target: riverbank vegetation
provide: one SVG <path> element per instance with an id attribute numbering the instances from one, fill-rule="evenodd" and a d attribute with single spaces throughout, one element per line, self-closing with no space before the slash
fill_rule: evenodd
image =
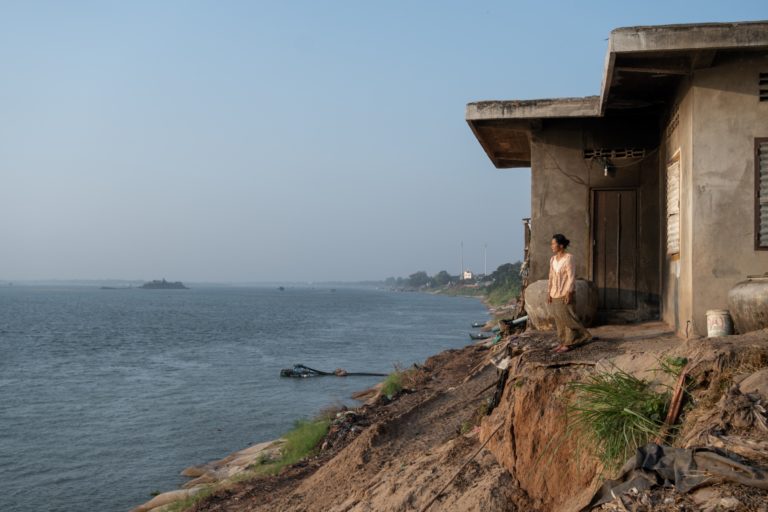
<path id="1" fill-rule="evenodd" d="M 266 458 L 261 459 L 259 464 L 250 467 L 250 471 L 245 474 L 241 479 L 247 479 L 254 476 L 278 474 L 285 467 L 293 464 L 314 453 L 320 443 L 328 432 L 331 417 L 325 415 L 311 420 L 304 419 L 295 421 L 293 428 L 281 437 L 285 442 L 280 452 L 280 456 L 275 459 Z"/>
<path id="2" fill-rule="evenodd" d="M 385 285 L 396 290 L 407 291 L 424 291 L 453 296 L 470 296 L 483 297 L 491 306 L 499 306 L 508 304 L 519 296 L 521 287 L 521 262 L 506 263 L 498 267 L 493 273 L 486 275 L 473 275 L 468 279 L 462 279 L 463 276 L 453 276 L 443 269 L 432 277 L 424 271 L 415 272 L 407 277 L 390 277 L 385 280 Z"/>
<path id="3" fill-rule="evenodd" d="M 278 474 L 285 468 L 298 462 L 307 457 L 316 453 L 321 442 L 327 435 L 331 421 L 330 414 L 322 414 L 319 418 L 308 420 L 304 419 L 295 421 L 294 427 L 282 436 L 283 445 L 277 457 L 263 456 L 257 463 L 250 466 L 247 470 L 219 483 L 209 485 L 198 492 L 181 500 L 176 501 L 169 505 L 167 512 L 182 512 L 201 502 L 217 491 L 228 487 L 235 483 L 247 481 L 258 477 Z"/>

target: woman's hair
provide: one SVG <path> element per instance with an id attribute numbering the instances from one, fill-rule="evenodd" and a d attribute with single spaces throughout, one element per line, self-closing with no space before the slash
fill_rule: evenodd
<path id="1" fill-rule="evenodd" d="M 558 245 L 562 246 L 564 249 L 568 247 L 570 243 L 570 239 L 569 241 L 564 235 L 560 234 L 556 234 L 551 238 L 556 241 Z"/>

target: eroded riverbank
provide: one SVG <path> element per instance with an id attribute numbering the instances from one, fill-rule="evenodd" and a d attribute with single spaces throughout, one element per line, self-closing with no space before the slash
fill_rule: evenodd
<path id="1" fill-rule="evenodd" d="M 372 396 L 369 403 L 353 410 L 355 419 L 342 437 L 328 436 L 318 454 L 288 468 L 276 476 L 259 477 L 217 486 L 210 495 L 188 509 L 196 511 L 289 511 L 320 510 L 343 511 L 436 510 L 541 511 L 577 511 L 586 507 L 602 482 L 616 470 L 606 468 L 588 446 L 568 429 L 567 406 L 573 391 L 569 386 L 599 372 L 621 371 L 661 386 L 674 384 L 674 377 L 659 371 L 659 362 L 673 357 L 690 361 L 690 393 L 678 435 L 670 441 L 681 448 L 702 447 L 717 441 L 727 448 L 737 437 L 743 446 L 751 446 L 754 468 L 768 463 L 768 445 L 756 419 L 748 428 L 734 428 L 730 422 L 709 426 L 706 413 L 724 402 L 723 395 L 740 381 L 758 382 L 758 389 L 746 402 L 761 407 L 760 375 L 768 374 L 768 331 L 717 339 L 682 341 L 660 324 L 597 328 L 600 340 L 566 354 L 554 355 L 550 350 L 556 342 L 552 333 L 533 332 L 509 336 L 496 345 L 486 342 L 440 353 L 409 372 L 408 391 L 391 400 Z M 719 503 L 739 504 L 730 510 L 757 511 L 768 496 L 768 491 L 731 483 L 707 485 L 707 493 L 676 493 L 664 490 L 634 496 L 636 510 L 715 510 Z M 602 505 L 604 510 L 619 507 L 618 503 Z M 508 370 L 501 383 L 499 366 Z M 497 407 L 487 416 L 490 402 Z"/>

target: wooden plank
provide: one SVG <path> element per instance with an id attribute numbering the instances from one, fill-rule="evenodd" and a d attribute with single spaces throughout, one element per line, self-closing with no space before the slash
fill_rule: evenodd
<path id="1" fill-rule="evenodd" d="M 620 264 L 619 283 L 619 309 L 635 309 L 637 304 L 637 208 L 636 191 L 632 190 L 619 191 L 620 201 L 620 223 L 619 260 Z"/>
<path id="2" fill-rule="evenodd" d="M 618 194 L 614 191 L 603 191 L 605 207 L 604 211 L 605 233 L 604 248 L 606 265 L 605 268 L 605 309 L 620 309 L 619 294 L 619 267 L 618 265 L 620 256 L 619 249 L 619 199 Z"/>
<path id="3" fill-rule="evenodd" d="M 605 302 L 605 252 L 604 248 L 605 230 L 605 222 L 603 214 L 604 204 L 604 200 L 603 195 L 599 192 L 594 192 L 594 210 L 593 212 L 595 227 L 594 262 L 594 269 L 595 283 L 598 289 L 598 304 L 601 309 Z"/>

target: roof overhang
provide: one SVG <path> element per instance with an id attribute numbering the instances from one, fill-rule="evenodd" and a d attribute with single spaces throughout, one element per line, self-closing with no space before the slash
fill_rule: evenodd
<path id="1" fill-rule="evenodd" d="M 753 22 L 694 24 L 618 28 L 610 33 L 600 95 L 591 97 L 514 101 L 485 101 L 469 103 L 466 109 L 466 121 L 493 163 L 498 168 L 530 167 L 530 132 L 548 119 L 590 118 L 617 115 L 632 115 L 657 116 L 665 109 L 683 77 L 691 75 L 695 70 L 712 66 L 719 56 L 735 52 L 768 51 L 768 21 Z"/>
<path id="2" fill-rule="evenodd" d="M 546 119 L 577 117 L 598 117 L 600 96 L 590 96 L 581 98 L 572 98 L 475 102 L 467 105 L 465 117 L 467 122 L 488 156 L 497 168 L 529 167 L 531 158 L 530 143 L 530 132 L 541 124 L 541 120 Z"/>

